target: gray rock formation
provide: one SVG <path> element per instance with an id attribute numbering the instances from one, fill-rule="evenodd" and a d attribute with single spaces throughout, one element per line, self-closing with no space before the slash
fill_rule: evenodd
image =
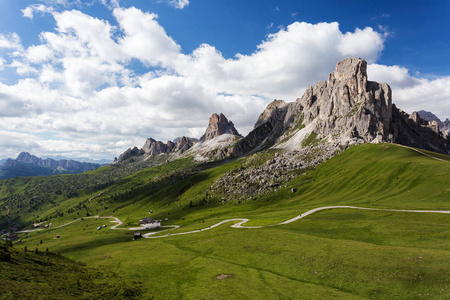
<path id="1" fill-rule="evenodd" d="M 136 148 L 138 147 L 133 147 L 135 148 L 130 148 L 120 155 L 118 159 L 113 162 L 116 163 L 121 163 L 127 160 L 132 157 L 138 157 L 144 155 L 145 153 L 146 152 L 141 149 Z"/>
<path id="2" fill-rule="evenodd" d="M 195 144 L 196 140 L 184 136 L 176 139 L 176 142 L 169 141 L 166 143 L 152 139 L 153 138 L 148 138 L 142 148 L 140 149 L 136 147 L 127 149 L 124 153 L 122 153 L 119 157 L 114 163 L 121 163 L 126 161 L 132 157 L 137 159 L 142 160 L 148 157 L 163 154 L 172 154 L 170 153 L 182 154 L 191 148 Z"/>
<path id="3" fill-rule="evenodd" d="M 174 151 L 177 152 L 179 152 L 181 154 L 187 151 L 188 150 L 197 142 L 196 139 L 192 139 L 184 136 L 179 139 L 176 142 Z"/>
<path id="4" fill-rule="evenodd" d="M 242 137 L 238 132 L 234 126 L 234 124 L 230 121 L 221 113 L 218 116 L 215 112 L 209 119 L 209 123 L 204 135 L 200 139 L 201 142 L 211 140 L 220 135 L 227 134 L 232 134 L 236 136 Z"/>
<path id="5" fill-rule="evenodd" d="M 397 108 L 393 104 L 392 130 L 394 137 L 394 142 L 405 145 L 419 148 L 443 153 L 450 154 L 450 144 L 448 139 L 444 138 L 439 128 L 439 124 L 435 121 L 430 122 L 423 120 L 417 112 L 414 112 L 410 115 Z"/>
<path id="6" fill-rule="evenodd" d="M 328 80 L 319 82 L 313 87 L 308 87 L 303 96 L 292 103 L 276 100 L 269 104 L 258 120 L 253 131 L 246 137 L 236 144 L 232 151 L 234 156 L 240 156 L 248 152 L 254 151 L 277 144 L 277 147 L 300 149 L 302 140 L 312 135 L 316 136 L 320 139 L 345 147 L 352 144 L 368 142 L 374 143 L 387 142 L 392 142 L 450 154 L 450 149 L 448 141 L 442 137 L 435 125 L 426 123 L 413 113 L 411 117 L 395 107 L 392 103 L 392 93 L 388 84 L 367 81 L 367 62 L 359 58 L 347 58 L 337 64 L 334 72 L 330 74 Z"/>
<path id="7" fill-rule="evenodd" d="M 164 153 L 172 153 L 175 146 L 174 142 L 168 141 L 167 144 L 166 144 L 160 141 L 157 141 L 151 138 L 147 138 L 146 142 L 145 143 L 142 148 L 142 149 L 146 154 L 151 155 L 158 155 Z"/>
<path id="8" fill-rule="evenodd" d="M 450 139 L 450 120 L 446 117 L 445 121 L 441 121 L 438 117 L 431 112 L 420 110 L 418 113 L 422 119 L 423 119 L 429 122 L 429 123 L 433 123 L 433 121 L 437 122 L 438 126 L 439 124 L 439 129 L 442 133 L 444 137 L 447 137 L 447 139 Z"/>

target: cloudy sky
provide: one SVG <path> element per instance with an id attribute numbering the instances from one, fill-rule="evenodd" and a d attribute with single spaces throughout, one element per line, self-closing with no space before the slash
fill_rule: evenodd
<path id="1" fill-rule="evenodd" d="M 54 155 L 112 159 L 131 146 L 141 147 L 147 137 L 167 141 L 183 135 L 199 138 L 205 130 L 210 114 L 222 112 L 234 122 L 238 130 L 245 135 L 251 130 L 258 116 L 273 99 L 292 101 L 301 96 L 307 86 L 326 79 L 338 61 L 348 56 L 358 56 L 368 61 L 368 80 L 389 82 L 393 90 L 393 102 L 407 112 L 423 109 L 432 111 L 442 119 L 450 117 L 450 1 L 360 1 L 192 0 L 0 0 L 0 158 L 15 157 L 23 150 L 39 156 Z"/>

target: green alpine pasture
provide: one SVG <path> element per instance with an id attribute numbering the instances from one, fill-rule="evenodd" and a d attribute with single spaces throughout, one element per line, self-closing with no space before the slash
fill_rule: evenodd
<path id="1" fill-rule="evenodd" d="M 343 208 L 321 211 L 289 224 L 255 229 L 230 227 L 232 221 L 210 230 L 183 235 L 164 236 L 171 233 L 202 229 L 226 219 L 249 218 L 248 226 L 273 225 L 318 207 L 344 205 L 381 209 L 450 210 L 450 162 L 433 159 L 413 150 L 390 144 L 365 144 L 350 148 L 313 170 L 300 170 L 295 178 L 268 196 L 223 203 L 218 195 L 207 195 L 208 187 L 226 172 L 241 167 L 245 162 L 265 163 L 260 154 L 210 166 L 196 167 L 189 161 L 175 161 L 131 174 L 112 184 L 100 186 L 70 196 L 58 195 L 51 210 L 61 212 L 58 216 L 43 209 L 38 216 L 54 216 L 43 223 L 53 222 L 53 227 L 20 235 L 22 240 L 13 247 L 46 248 L 107 274 L 118 274 L 128 282 L 142 282 L 142 299 L 303 299 L 450 299 L 450 214 L 359 210 Z M 132 240 L 134 231 L 125 230 L 137 226 L 138 219 L 149 216 L 163 220 L 161 225 L 180 225 L 180 228 L 160 233 L 161 238 Z M 13 193 L 23 193 L 41 179 L 15 179 Z M 110 215 L 123 220 L 122 230 L 112 230 Z M 12 194 L 4 180 L 0 188 L 1 200 Z M 20 221 L 35 222 L 37 212 L 30 212 Z M 72 224 L 59 228 L 55 227 L 74 220 Z M 426 153 L 445 160 L 447 156 Z M 107 171 L 95 170 L 95 175 Z M 3 203 L 1 213 L 6 214 Z"/>

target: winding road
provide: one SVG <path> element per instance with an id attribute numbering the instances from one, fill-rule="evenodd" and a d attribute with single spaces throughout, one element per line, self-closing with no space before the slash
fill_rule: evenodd
<path id="1" fill-rule="evenodd" d="M 230 226 L 236 228 L 249 228 L 247 229 L 256 228 L 262 228 L 266 227 L 277 226 L 291 223 L 296 221 L 316 212 L 323 210 L 344 208 L 351 209 L 369 210 L 378 211 L 406 212 L 411 213 L 437 213 L 450 214 L 450 211 L 438 210 L 408 210 L 388 209 L 368 208 L 349 206 L 326 206 L 312 209 L 302 214 L 290 219 L 280 223 L 270 225 L 262 226 L 244 226 L 244 224 L 250 220 L 248 219 L 241 218 L 235 219 L 230 219 L 222 221 L 206 228 L 192 231 L 184 232 L 169 234 L 158 236 L 151 236 L 162 231 L 156 232 L 148 233 L 142 236 L 148 238 L 160 238 L 164 237 L 180 235 L 196 233 L 212 229 L 221 225 L 228 222 L 233 222 L 240 221 Z"/>
<path id="2" fill-rule="evenodd" d="M 361 210 L 384 211 L 398 212 L 417 213 L 433 213 L 450 214 L 450 211 L 444 210 L 409 210 L 391 209 L 369 208 L 350 206 L 326 206 L 312 209 L 304 213 L 280 223 L 262 226 L 244 226 L 243 224 L 251 220 L 244 218 L 237 218 L 224 220 L 205 228 L 191 231 L 173 233 L 169 233 L 162 235 L 154 236 L 166 231 L 181 228 L 177 225 L 172 225 L 160 226 L 168 229 L 147 233 L 142 236 L 145 238 L 161 238 L 171 236 L 183 235 L 197 233 L 209 230 L 229 222 L 238 222 L 229 227 L 252 229 L 276 226 L 292 223 L 316 212 L 324 210 L 335 209 L 357 209 Z M 119 218 L 112 216 L 91 216 L 89 217 L 81 218 L 53 228 L 56 229 L 72 224 L 83 219 L 94 218 L 114 219 L 114 221 L 110 221 L 117 224 L 110 227 L 111 229 L 118 230 L 146 230 L 145 226 L 130 228 L 116 228 L 124 223 Z M 16 233 L 24 233 L 37 231 L 45 229 L 32 229 L 28 230 L 19 231 Z"/>

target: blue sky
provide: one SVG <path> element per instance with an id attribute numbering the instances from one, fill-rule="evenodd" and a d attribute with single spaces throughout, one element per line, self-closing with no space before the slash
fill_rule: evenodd
<path id="1" fill-rule="evenodd" d="M 14 157 L 23 150 L 39 155 L 88 156 L 94 158 L 112 158 L 132 146 L 141 146 L 148 136 L 166 141 L 182 135 L 200 137 L 212 112 L 223 112 L 244 135 L 249 131 L 266 105 L 275 98 L 292 101 L 301 96 L 306 87 L 326 78 L 340 59 L 349 56 L 358 56 L 367 59 L 369 80 L 389 82 L 393 90 L 393 102 L 407 112 L 423 109 L 432 111 L 442 119 L 450 116 L 450 60 L 447 53 L 450 48 L 450 1 L 331 1 L 209 0 L 1 0 L 0 5 L 0 158 Z"/>

